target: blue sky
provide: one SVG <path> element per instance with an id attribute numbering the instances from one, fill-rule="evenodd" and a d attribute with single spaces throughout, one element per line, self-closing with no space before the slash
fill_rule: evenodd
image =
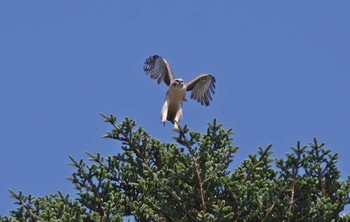
<path id="1" fill-rule="evenodd" d="M 215 99 L 208 108 L 188 99 L 184 106 L 184 117 L 181 123 L 187 123 L 192 130 L 205 132 L 207 122 L 211 122 L 214 117 L 227 128 L 234 128 L 234 144 L 241 147 L 233 162 L 237 165 L 251 153 L 255 153 L 258 146 L 264 147 L 272 143 L 275 157 L 283 157 L 298 140 L 307 145 L 315 136 L 335 152 L 340 154 L 339 165 L 343 178 L 350 174 L 349 150 L 350 76 L 350 1 L 185 1 L 16 1 L 0 1 L 0 97 L 1 101 L 0 118 L 1 175 L 0 186 L 0 214 L 7 215 L 10 209 L 14 209 L 13 200 L 9 197 L 8 188 L 37 196 L 55 193 L 58 189 L 64 193 L 74 194 L 73 185 L 66 179 L 75 169 L 68 165 L 70 155 L 78 159 L 87 159 L 86 151 L 110 156 L 121 151 L 116 142 L 101 138 L 110 128 L 97 113 L 115 114 L 119 120 L 130 117 L 154 136 L 165 142 L 172 142 L 173 132 L 169 123 L 163 128 L 159 116 L 166 90 L 166 85 L 158 85 L 144 74 L 142 68 L 145 58 L 154 54 L 162 55 L 169 61 L 176 76 L 188 81 L 199 73 L 211 73 L 217 79 Z"/>

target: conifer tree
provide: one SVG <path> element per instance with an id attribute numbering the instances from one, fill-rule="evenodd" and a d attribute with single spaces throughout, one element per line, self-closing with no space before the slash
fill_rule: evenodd
<path id="1" fill-rule="evenodd" d="M 173 143 L 163 143 L 149 135 L 143 128 L 137 128 L 133 120 L 127 118 L 117 125 L 116 116 L 101 114 L 107 122 L 114 128 L 103 137 L 118 141 L 116 145 L 121 145 L 122 152 L 106 158 L 98 154 L 87 153 L 88 161 L 70 158 L 74 171 L 69 179 L 76 189 L 77 199 L 59 192 L 42 197 L 35 197 L 18 192 L 10 191 L 11 196 L 15 199 L 18 208 L 10 212 L 10 216 L 0 216 L 0 221 L 122 221 L 126 216 L 130 216 L 136 221 L 337 221 L 350 221 L 350 213 L 343 212 L 344 207 L 350 205 L 350 176 L 345 182 L 340 179 L 341 174 L 337 166 L 338 154 L 334 154 L 315 138 L 308 146 L 302 146 L 300 140 L 284 158 L 277 159 L 272 157 L 271 144 L 265 148 L 259 147 L 256 154 L 251 154 L 234 170 L 230 166 L 239 147 L 233 145 L 232 129 L 225 130 L 214 118 L 213 123 L 209 123 L 206 133 L 191 132 L 185 124 L 177 130 Z"/>

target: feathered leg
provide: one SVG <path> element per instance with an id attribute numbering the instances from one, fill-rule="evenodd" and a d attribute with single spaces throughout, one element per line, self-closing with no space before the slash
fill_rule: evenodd
<path id="1" fill-rule="evenodd" d="M 174 120 L 174 129 L 178 129 L 179 128 L 179 124 L 180 120 L 182 117 L 182 106 L 177 112 L 175 117 Z"/>
<path id="2" fill-rule="evenodd" d="M 166 99 L 165 101 L 162 108 L 161 113 L 161 121 L 163 124 L 164 126 L 166 121 L 167 120 L 168 108 L 168 103 Z"/>

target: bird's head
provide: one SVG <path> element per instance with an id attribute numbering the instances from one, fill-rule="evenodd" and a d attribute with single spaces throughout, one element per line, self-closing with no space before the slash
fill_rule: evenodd
<path id="1" fill-rule="evenodd" d="M 183 83 L 184 81 L 182 79 L 178 78 L 177 79 L 173 79 L 175 80 L 170 84 L 175 87 L 177 86 L 178 87 L 183 87 Z"/>

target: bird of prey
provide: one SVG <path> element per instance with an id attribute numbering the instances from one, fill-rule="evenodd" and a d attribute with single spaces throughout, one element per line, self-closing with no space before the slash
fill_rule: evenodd
<path id="1" fill-rule="evenodd" d="M 167 120 L 174 124 L 174 128 L 177 129 L 179 121 L 182 117 L 182 111 L 183 101 L 186 101 L 185 96 L 187 91 L 191 91 L 190 98 L 197 101 L 203 105 L 208 106 L 212 100 L 212 94 L 214 94 L 215 84 L 216 80 L 212 75 L 208 74 L 201 74 L 185 84 L 182 78 L 175 78 L 170 65 L 165 59 L 158 55 L 153 55 L 145 60 L 143 69 L 149 77 L 157 81 L 158 85 L 163 81 L 168 87 L 166 94 L 165 101 L 161 111 L 161 121 L 164 125 Z"/>

